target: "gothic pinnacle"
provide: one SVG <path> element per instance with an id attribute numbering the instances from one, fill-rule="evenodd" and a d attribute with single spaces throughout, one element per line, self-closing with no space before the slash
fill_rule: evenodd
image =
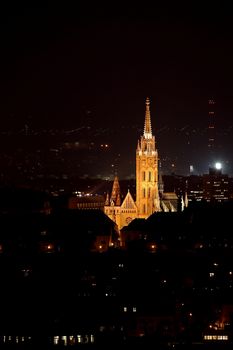
<path id="1" fill-rule="evenodd" d="M 149 139 L 152 138 L 152 130 L 151 125 L 150 108 L 150 101 L 148 97 L 146 99 L 146 108 L 145 119 L 144 130 L 144 134 L 143 134 L 145 138 Z"/>

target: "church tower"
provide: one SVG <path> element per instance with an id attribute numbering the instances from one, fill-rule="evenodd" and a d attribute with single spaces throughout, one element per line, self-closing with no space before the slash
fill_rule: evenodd
<path id="1" fill-rule="evenodd" d="M 158 153 L 155 144 L 155 138 L 152 134 L 150 111 L 150 101 L 148 97 L 146 100 L 146 106 L 145 119 L 144 130 L 143 134 L 138 142 L 136 153 L 136 203 L 138 210 L 138 218 L 146 218 L 154 212 L 156 211 L 160 211 L 160 203 L 158 187 Z"/>
<path id="2" fill-rule="evenodd" d="M 120 206 L 121 204 L 120 188 L 119 181 L 117 176 L 115 176 L 114 179 L 112 190 L 111 196 L 110 199 L 110 205 Z"/>

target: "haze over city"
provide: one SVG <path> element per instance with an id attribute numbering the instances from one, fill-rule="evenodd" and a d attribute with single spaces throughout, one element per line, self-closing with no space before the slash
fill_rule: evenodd
<path id="1" fill-rule="evenodd" d="M 212 4 L 206 9 L 200 9 L 196 4 L 185 7 L 177 4 L 169 6 L 155 5 L 151 11 L 149 7 L 117 8 L 113 11 L 108 6 L 66 5 L 31 5 L 11 7 L 7 5 L 3 8 L 1 26 L 2 53 L 1 58 L 1 102 L 0 106 L 2 143 L 1 154 L 6 163 L 5 169 L 18 155 L 9 154 L 9 148 L 22 149 L 26 155 L 35 147 L 38 151 L 42 145 L 55 151 L 56 159 L 63 159 L 64 174 L 69 173 L 66 164 L 72 158 L 67 152 L 65 157 L 61 153 L 65 143 L 76 144 L 76 161 L 82 163 L 82 170 L 76 174 L 111 178 L 116 170 L 121 178 L 131 178 L 135 172 L 134 157 L 137 140 L 143 128 L 145 98 L 149 96 L 151 100 L 152 127 L 155 135 L 163 172 L 168 173 L 189 174 L 191 164 L 196 174 L 207 172 L 210 162 L 207 151 L 208 137 L 208 100 L 213 97 L 216 102 L 215 125 L 216 130 L 215 145 L 215 159 L 223 163 L 223 171 L 233 174 L 232 156 L 232 80 L 233 76 L 232 17 L 231 5 L 219 6 Z M 30 135 L 25 144 L 18 136 Z M 87 158 L 90 163 L 86 168 L 83 159 Z M 101 144 L 109 144 L 104 153 Z M 60 138 L 53 138 L 54 134 L 59 134 Z M 103 162 L 97 162 L 99 154 Z"/>

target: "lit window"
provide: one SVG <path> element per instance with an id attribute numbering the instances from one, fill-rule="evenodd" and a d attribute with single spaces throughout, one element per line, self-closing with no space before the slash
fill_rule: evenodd
<path id="1" fill-rule="evenodd" d="M 133 312 L 136 312 L 137 311 L 136 307 L 133 307 Z"/>
<path id="2" fill-rule="evenodd" d="M 123 310 L 125 312 L 127 312 L 127 307 L 124 307 Z"/>
<path id="3" fill-rule="evenodd" d="M 228 340 L 228 335 L 204 335 L 204 340 Z"/>
<path id="4" fill-rule="evenodd" d="M 79 335 L 77 336 L 78 342 L 79 343 L 83 342 L 82 341 L 81 335 Z"/>
<path id="5" fill-rule="evenodd" d="M 62 336 L 62 340 L 64 345 L 67 345 L 67 336 Z"/>
<path id="6" fill-rule="evenodd" d="M 54 345 L 58 345 L 59 343 L 59 336 L 54 336 Z"/>
<path id="7" fill-rule="evenodd" d="M 211 272 L 210 274 L 209 272 L 209 277 L 212 277 L 210 278 L 214 277 L 215 273 Z"/>
<path id="8" fill-rule="evenodd" d="M 94 335 L 91 334 L 90 337 L 90 342 L 93 343 L 94 343 Z"/>
<path id="9" fill-rule="evenodd" d="M 75 345 L 75 339 L 73 335 L 72 335 L 68 337 L 69 339 L 69 343 L 73 345 L 74 343 Z"/>

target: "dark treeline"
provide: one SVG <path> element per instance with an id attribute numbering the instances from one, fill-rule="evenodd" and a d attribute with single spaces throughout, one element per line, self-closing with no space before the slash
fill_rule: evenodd
<path id="1" fill-rule="evenodd" d="M 219 338 L 211 338 L 211 346 L 215 341 L 220 345 L 232 344 L 233 326 L 233 275 L 232 202 L 220 203 L 193 202 L 183 212 L 171 213 L 155 213 L 146 220 L 136 220 L 119 233 L 114 223 L 100 210 L 70 210 L 63 208 L 49 208 L 43 205 L 49 198 L 34 196 L 34 206 L 20 209 L 20 202 L 2 206 L 0 217 L 0 274 L 1 286 L 0 341 L 2 345 L 47 344 L 54 346 L 81 346 L 94 348 L 100 346 L 121 346 L 127 348 L 134 344 L 150 348 L 155 345 L 162 348 L 182 348 L 183 344 L 206 346 L 206 336 Z M 26 199 L 22 195 L 22 204 Z"/>

